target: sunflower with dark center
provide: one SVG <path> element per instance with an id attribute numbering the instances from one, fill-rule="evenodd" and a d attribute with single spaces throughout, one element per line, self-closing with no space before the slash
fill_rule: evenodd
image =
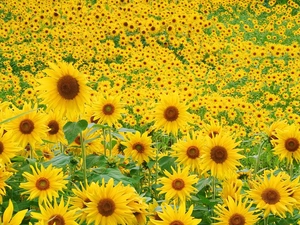
<path id="1" fill-rule="evenodd" d="M 182 131 L 187 125 L 190 120 L 190 115 L 188 112 L 188 108 L 184 103 L 180 102 L 179 96 L 175 94 L 172 94 L 168 95 L 164 95 L 161 99 L 160 104 L 159 102 L 154 110 L 155 122 L 154 127 L 157 129 L 161 129 L 166 132 L 169 133 L 173 133 L 175 136 L 181 128 Z"/>
<path id="2" fill-rule="evenodd" d="M 38 110 L 35 105 L 32 109 L 30 104 L 25 103 L 22 110 L 15 109 L 11 114 L 14 115 L 22 115 L 11 121 L 5 125 L 5 130 L 6 128 L 9 136 L 21 147 L 25 147 L 28 143 L 32 146 L 43 143 L 43 139 L 45 139 L 48 128 L 45 123 L 45 117 L 44 113 Z"/>
<path id="3" fill-rule="evenodd" d="M 259 217 L 258 219 L 259 214 L 255 214 L 256 212 L 251 210 L 252 203 L 248 201 L 248 199 L 243 200 L 241 196 L 238 197 L 240 198 L 234 199 L 230 196 L 228 196 L 228 197 L 222 205 L 220 204 L 216 205 L 214 211 L 216 215 L 213 219 L 217 220 L 218 222 L 213 223 L 216 225 L 252 225 L 256 223 L 259 219 Z"/>
<path id="4" fill-rule="evenodd" d="M 9 134 L 10 133 L 4 132 L 2 127 L 0 127 L 0 134 L 3 134 L 1 135 L 0 136 L 0 160 L 3 164 L 7 164 L 11 162 L 11 160 L 14 156 L 18 155 L 20 151 L 23 148 L 18 147 L 15 142 Z"/>
<path id="5" fill-rule="evenodd" d="M 73 194 L 74 194 L 70 199 L 70 209 L 75 209 L 75 210 L 80 209 L 82 210 L 82 214 L 81 212 L 78 219 L 79 220 L 79 224 L 82 224 L 86 219 L 87 214 L 84 210 L 86 207 L 87 209 L 87 204 L 91 202 L 91 201 L 87 195 L 87 193 L 89 193 L 93 190 L 95 189 L 93 188 L 99 185 L 93 182 L 89 184 L 86 184 L 86 187 L 81 183 L 80 189 L 78 186 L 75 186 L 72 190 Z"/>
<path id="6" fill-rule="evenodd" d="M 98 95 L 95 102 L 92 107 L 93 115 L 93 119 L 97 121 L 97 123 L 104 124 L 111 126 L 115 125 L 121 118 L 122 120 L 122 115 L 125 111 L 124 106 L 121 102 L 121 96 L 111 96 L 113 95 L 108 96 Z"/>
<path id="7" fill-rule="evenodd" d="M 115 187 L 113 179 L 110 179 L 106 185 L 103 178 L 101 187 L 98 183 L 94 183 L 90 187 L 87 197 L 89 198 L 90 202 L 86 203 L 85 214 L 86 212 L 86 221 L 89 225 L 91 223 L 107 225 L 114 224 L 133 224 L 135 218 L 129 206 L 128 207 L 130 197 L 130 193 L 126 192 L 126 190 L 122 183 L 118 183 Z"/>
<path id="8" fill-rule="evenodd" d="M 205 146 L 203 149 L 203 154 L 201 158 L 201 163 L 203 166 L 203 172 L 210 171 L 212 176 L 214 176 L 220 179 L 224 179 L 224 178 L 232 173 L 236 172 L 238 166 L 242 165 L 239 160 L 245 157 L 238 152 L 242 150 L 237 148 L 239 142 L 237 142 L 227 133 L 224 132 L 212 138 L 207 137 Z"/>
<path id="9" fill-rule="evenodd" d="M 196 192 L 198 190 L 192 185 L 196 184 L 198 180 L 197 175 L 190 175 L 189 172 L 189 167 L 185 167 L 182 171 L 180 167 L 178 167 L 178 171 L 175 171 L 172 167 L 172 174 L 167 171 L 164 172 L 166 176 L 159 179 L 159 183 L 163 185 L 163 186 L 157 189 L 160 191 L 159 194 L 165 194 L 165 199 L 168 201 L 173 200 L 171 199 L 178 200 L 178 199 L 184 202 L 190 199 L 192 193 Z"/>
<path id="10" fill-rule="evenodd" d="M 53 205 L 49 202 L 45 202 L 45 204 L 41 205 L 39 205 L 40 210 L 39 214 L 38 212 L 31 212 L 31 214 L 32 218 L 37 219 L 40 224 L 55 225 L 77 225 L 79 224 L 75 221 L 79 215 L 77 212 L 77 209 L 70 209 L 69 206 L 69 200 L 65 205 L 63 197 L 62 199 L 61 197 L 59 204 L 58 205 L 57 201 L 55 197 Z"/>
<path id="11" fill-rule="evenodd" d="M 89 103 L 90 99 L 90 95 L 89 94 L 91 90 L 86 84 L 85 76 L 81 74 L 78 70 L 73 67 L 73 65 L 62 62 L 58 62 L 57 64 L 49 63 L 50 68 L 43 71 L 49 76 L 43 78 L 39 81 L 41 85 L 39 86 L 40 96 L 43 100 L 43 103 L 47 104 L 48 109 L 52 109 L 60 112 L 62 116 L 65 115 L 72 117 L 74 114 L 83 112 L 84 110 L 85 104 Z"/>
<path id="12" fill-rule="evenodd" d="M 172 150 L 171 155 L 176 158 L 176 162 L 184 167 L 188 167 L 193 171 L 200 173 L 202 172 L 201 156 L 203 152 L 203 144 L 205 143 L 202 137 L 195 135 L 195 133 L 192 133 L 192 134 L 182 138 L 182 139 L 177 142 L 171 146 Z"/>
<path id="13" fill-rule="evenodd" d="M 46 140 L 48 140 L 55 143 L 66 143 L 65 135 L 64 134 L 63 129 L 62 129 L 65 123 L 64 119 L 62 119 L 62 117 L 59 111 L 50 110 L 47 114 L 46 117 L 46 122 L 48 129 L 47 136 Z"/>
<path id="14" fill-rule="evenodd" d="M 201 221 L 201 219 L 197 219 L 192 216 L 193 211 L 194 207 L 192 204 L 186 213 L 186 206 L 185 202 L 180 202 L 178 209 L 176 206 L 172 207 L 171 205 L 164 204 L 166 205 L 162 205 L 162 212 L 157 212 L 158 216 L 156 216 L 160 219 L 158 220 L 154 218 L 150 218 L 150 220 L 151 224 L 156 225 L 161 225 L 165 224 L 172 225 L 198 225 Z"/>
<path id="15" fill-rule="evenodd" d="M 271 212 L 273 215 L 277 215 L 285 219 L 287 213 L 292 213 L 294 209 L 294 206 L 297 200 L 290 195 L 294 191 L 290 187 L 290 179 L 286 179 L 286 174 L 284 175 L 282 171 L 276 175 L 273 174 L 273 171 L 265 171 L 264 176 L 262 177 L 258 177 L 258 180 L 251 182 L 252 186 L 251 190 L 248 193 L 251 199 L 252 198 L 258 209 L 262 210 L 264 214 L 264 217 L 267 217 Z"/>
<path id="16" fill-rule="evenodd" d="M 32 174 L 24 171 L 23 175 L 28 181 L 20 184 L 20 188 L 27 190 L 22 193 L 25 194 L 29 194 L 28 200 L 38 198 L 39 202 L 40 203 L 44 202 L 51 201 L 55 198 L 59 197 L 58 192 L 66 188 L 66 185 L 68 182 L 65 175 L 63 174 L 62 169 L 53 168 L 51 163 L 46 169 L 41 165 L 40 170 L 37 165 L 37 163 L 35 167 L 31 166 Z"/>
<path id="17" fill-rule="evenodd" d="M 294 160 L 298 162 L 300 161 L 300 134 L 299 127 L 294 124 L 288 126 L 286 126 L 285 129 L 280 130 L 280 129 L 276 130 L 277 134 L 277 139 L 275 139 L 271 142 L 274 144 L 273 153 L 280 158 L 278 159 L 282 161 L 284 160 L 288 160 L 286 161 L 291 164 Z"/>
<path id="18" fill-rule="evenodd" d="M 126 158 L 131 158 L 140 165 L 144 162 L 149 162 L 150 158 L 154 159 L 155 155 L 155 151 L 154 148 L 150 147 L 152 146 L 152 142 L 151 137 L 149 137 L 147 132 L 146 132 L 142 134 L 138 131 L 134 133 L 129 133 L 126 137 L 125 141 L 121 142 L 121 144 L 125 146 L 124 153 Z"/>

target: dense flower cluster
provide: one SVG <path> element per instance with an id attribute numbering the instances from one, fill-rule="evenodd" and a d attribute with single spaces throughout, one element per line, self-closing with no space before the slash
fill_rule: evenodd
<path id="1" fill-rule="evenodd" d="M 300 156 L 300 119 L 299 110 L 300 86 L 299 0 L 211 0 L 173 0 L 152 1 L 148 0 L 71 0 L 46 1 L 36 0 L 2 0 L 0 6 L 0 204 L 1 222 L 13 224 L 129 224 L 160 224 L 183 225 L 198 224 L 235 225 L 295 223 L 299 220 L 300 198 L 299 166 Z"/>

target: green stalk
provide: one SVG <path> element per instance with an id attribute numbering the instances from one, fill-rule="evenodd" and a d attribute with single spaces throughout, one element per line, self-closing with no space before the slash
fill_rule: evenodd
<path id="1" fill-rule="evenodd" d="M 109 128 L 109 143 L 110 141 L 109 150 L 109 155 L 111 158 L 112 154 L 112 137 L 111 128 Z"/>
<path id="2" fill-rule="evenodd" d="M 266 142 L 266 140 L 263 140 L 260 145 L 260 146 L 258 150 L 258 154 L 257 156 L 255 165 L 254 170 L 254 176 L 256 176 L 259 166 L 259 162 L 263 147 Z"/>
<path id="3" fill-rule="evenodd" d="M 289 171 L 290 177 L 292 180 L 293 176 L 293 167 L 294 169 L 293 163 L 293 159 L 291 163 L 290 162 Z"/>
<path id="4" fill-rule="evenodd" d="M 83 159 L 82 168 L 84 182 L 83 182 L 84 184 L 85 189 L 87 185 L 87 177 L 86 173 L 87 169 L 86 162 L 86 154 L 85 147 L 84 143 L 83 136 L 82 132 L 80 132 L 80 140 L 82 155 L 82 161 Z"/>
<path id="5" fill-rule="evenodd" d="M 106 143 L 105 130 L 106 129 L 102 128 L 103 136 L 104 137 L 103 140 L 104 152 L 104 156 L 106 156 Z"/>

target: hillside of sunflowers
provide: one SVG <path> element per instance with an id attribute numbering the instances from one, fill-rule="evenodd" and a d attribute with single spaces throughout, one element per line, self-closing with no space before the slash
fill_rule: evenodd
<path id="1" fill-rule="evenodd" d="M 79 224 L 114 225 L 292 225 L 300 224 L 300 112 L 300 0 L 294 0 L 110 0 L 1 0 L 0 6 L 0 224 L 75 225 Z"/>

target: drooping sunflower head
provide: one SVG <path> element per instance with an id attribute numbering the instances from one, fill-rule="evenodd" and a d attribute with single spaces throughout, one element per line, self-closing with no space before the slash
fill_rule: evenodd
<path id="1" fill-rule="evenodd" d="M 87 86 L 85 77 L 76 69 L 74 68 L 72 64 L 68 64 L 63 62 L 58 62 L 57 64 L 49 63 L 50 69 L 46 69 L 45 72 L 48 76 L 41 79 L 40 82 L 41 86 L 38 88 L 40 92 L 40 97 L 44 99 L 44 103 L 48 106 L 48 110 L 49 109 L 59 110 L 62 115 L 72 116 L 77 113 L 83 113 L 84 105 L 90 101 L 90 88 Z"/>

